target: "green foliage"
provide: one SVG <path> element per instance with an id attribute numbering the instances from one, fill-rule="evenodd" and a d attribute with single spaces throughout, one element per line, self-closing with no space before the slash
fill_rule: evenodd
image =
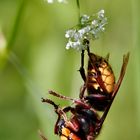
<path id="1" fill-rule="evenodd" d="M 49 5 L 48 3 L 43 0 L 17 0 L 13 1 L 7 0 L 3 1 L 1 0 L 0 3 L 0 96 L 0 140 L 39 140 L 38 131 L 40 128 L 49 140 L 55 139 L 59 139 L 59 137 L 54 136 L 53 129 L 57 117 L 50 105 L 41 103 L 41 97 L 48 97 L 52 99 L 57 103 L 63 105 L 69 104 L 69 102 L 58 99 L 48 95 L 47 91 L 51 89 L 67 96 L 78 97 L 80 87 L 83 83 L 78 70 L 80 66 L 80 53 L 72 50 L 67 51 L 65 48 L 66 44 L 65 31 L 78 23 L 76 0 L 70 0 L 68 4 L 61 4 L 57 3 Z M 140 111 L 139 107 L 140 91 L 139 85 L 140 81 L 140 66 L 139 62 L 140 58 L 139 54 L 140 50 L 140 44 L 139 39 L 140 35 L 139 16 L 139 2 L 135 0 L 128 1 L 128 0 L 107 1 L 91 0 L 86 1 L 81 0 L 80 5 L 81 13 L 91 15 L 101 9 L 105 9 L 108 19 L 107 29 L 100 39 L 91 43 L 91 50 L 103 56 L 110 52 L 110 61 L 117 78 L 119 74 L 122 62 L 122 57 L 126 52 L 130 51 L 130 59 L 125 77 L 117 96 L 108 115 L 101 133 L 97 140 L 103 140 L 107 139 L 114 140 L 136 140 L 140 139 Z M 3 47 L 1 47 L 1 42 L 3 42 Z"/>

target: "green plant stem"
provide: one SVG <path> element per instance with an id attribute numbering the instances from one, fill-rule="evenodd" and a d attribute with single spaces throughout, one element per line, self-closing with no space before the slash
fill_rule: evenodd
<path id="1" fill-rule="evenodd" d="M 76 0 L 78 12 L 78 21 L 80 24 L 80 4 L 79 0 Z"/>
<path id="2" fill-rule="evenodd" d="M 38 88 L 38 87 L 35 83 L 30 77 L 30 75 L 29 75 L 27 70 L 22 64 L 19 59 L 16 55 L 12 50 L 13 47 L 17 37 L 19 28 L 20 28 L 20 24 L 22 17 L 23 19 L 23 14 L 25 10 L 27 0 L 21 0 L 19 8 L 17 12 L 17 13 L 14 23 L 10 36 L 7 47 L 8 49 L 7 57 L 6 61 L 7 60 L 14 66 L 15 66 L 16 69 L 22 78 L 24 82 L 26 87 L 30 88 L 30 90 L 31 90 L 35 93 L 42 93 L 38 91 L 41 91 L 41 88 Z M 34 92 L 37 91 L 39 92 Z"/>
<path id="3" fill-rule="evenodd" d="M 14 21 L 11 31 L 11 32 L 8 33 L 10 34 L 8 39 L 7 40 L 7 44 L 5 53 L 0 59 L 0 69 L 3 69 L 6 63 L 9 58 L 10 53 L 9 55 L 10 51 L 11 52 L 16 40 L 18 32 L 21 19 L 23 14 L 24 8 L 26 4 L 26 1 L 28 0 L 21 0 L 20 3 L 18 11 L 17 9 L 17 14 Z"/>
<path id="4" fill-rule="evenodd" d="M 21 17 L 22 19 L 22 15 L 24 11 L 24 8 L 26 4 L 26 0 L 22 0 L 20 4 L 19 11 L 18 9 L 16 17 L 14 23 L 14 24 L 12 28 L 12 30 L 10 34 L 9 41 L 8 39 L 7 48 L 9 52 L 13 47 L 15 42 L 15 40 L 16 40 L 19 28 Z"/>

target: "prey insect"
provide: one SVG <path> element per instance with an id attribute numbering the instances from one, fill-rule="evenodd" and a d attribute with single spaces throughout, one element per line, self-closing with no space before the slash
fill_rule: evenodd
<path id="1" fill-rule="evenodd" d="M 98 131 L 96 131 L 96 130 L 98 126 L 99 116 L 95 110 L 89 105 L 84 102 L 84 100 L 78 99 L 73 99 L 59 94 L 52 91 L 49 92 L 49 93 L 60 98 L 65 99 L 72 100 L 75 105 L 73 107 L 71 106 L 66 106 L 68 107 L 61 108 L 52 101 L 49 99 L 44 99 L 43 97 L 42 101 L 50 104 L 54 106 L 55 111 L 58 116 L 58 118 L 55 125 L 54 133 L 58 135 L 59 135 L 61 140 L 94 140 L 97 135 Z M 66 114 L 68 112 L 72 113 L 71 114 L 69 119 Z M 43 140 L 46 140 L 46 138 L 42 135 L 41 135 Z"/>

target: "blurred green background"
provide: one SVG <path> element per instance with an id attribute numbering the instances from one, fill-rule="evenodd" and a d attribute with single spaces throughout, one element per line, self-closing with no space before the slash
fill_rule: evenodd
<path id="1" fill-rule="evenodd" d="M 41 101 L 41 97 L 47 97 L 52 99 L 57 103 L 62 105 L 67 105 L 71 102 L 56 99 L 56 98 L 48 95 L 47 91 L 51 89 L 65 95 L 73 97 L 78 97 L 80 87 L 83 83 L 78 70 L 80 66 L 80 52 L 76 52 L 75 50 L 65 50 L 66 40 L 64 37 L 65 31 L 78 23 L 78 15 L 77 11 L 76 0 L 69 0 L 69 4 L 49 4 L 42 0 L 0 0 L 0 140 L 39 140 L 38 129 L 42 130 L 49 140 L 55 139 L 59 140 L 59 137 L 54 135 L 53 130 L 55 122 L 57 117 L 53 110 L 53 107 L 47 104 L 43 104 Z M 108 115 L 101 133 L 97 139 L 100 140 L 140 140 L 140 90 L 139 86 L 140 82 L 140 58 L 139 54 L 140 50 L 139 45 L 140 47 L 140 21 L 139 17 L 140 2 L 137 0 L 118 0 L 114 1 L 108 0 L 80 0 L 81 10 L 81 14 L 88 14 L 90 15 L 97 12 L 101 9 L 105 9 L 106 14 L 108 18 L 108 24 L 105 33 L 101 35 L 100 39 L 92 42 L 92 51 L 104 57 L 109 51 L 110 55 L 110 61 L 117 79 L 119 74 L 122 62 L 122 56 L 129 51 L 131 54 L 126 74 L 120 89 Z"/>

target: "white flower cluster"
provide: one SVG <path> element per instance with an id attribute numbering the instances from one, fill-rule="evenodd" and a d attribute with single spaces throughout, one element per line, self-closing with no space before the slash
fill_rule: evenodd
<path id="1" fill-rule="evenodd" d="M 66 32 L 65 37 L 68 39 L 68 43 L 66 45 L 66 49 L 74 48 L 74 49 L 78 50 L 82 51 L 80 50 L 85 50 L 87 49 L 87 45 L 83 42 L 86 40 L 90 41 L 92 39 L 96 39 L 98 38 L 100 33 L 105 31 L 105 26 L 107 23 L 107 19 L 104 15 L 104 10 L 100 10 L 98 13 L 93 16 L 83 15 L 80 19 L 80 24 L 79 24 L 75 27 L 67 31 Z"/>
<path id="2" fill-rule="evenodd" d="M 67 3 L 67 0 L 56 0 L 60 3 Z M 55 0 L 43 0 L 46 1 L 49 3 L 54 3 Z"/>

